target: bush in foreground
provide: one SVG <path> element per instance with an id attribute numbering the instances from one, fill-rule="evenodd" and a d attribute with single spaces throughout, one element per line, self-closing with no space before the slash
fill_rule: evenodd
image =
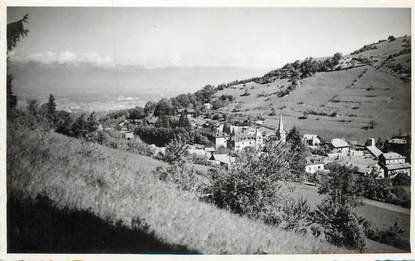
<path id="1" fill-rule="evenodd" d="M 265 253 L 282 254 L 297 253 L 344 253 L 348 251 L 307 235 L 303 236 L 240 217 L 195 199 L 187 193 L 155 178 L 151 171 L 158 166 L 165 166 L 166 164 L 144 156 L 127 153 L 84 142 L 54 133 L 46 133 L 39 135 L 27 129 L 17 128 L 8 135 L 7 160 L 8 197 L 14 197 L 19 194 L 26 197 L 34 198 L 41 194 L 49 198 L 56 208 L 63 209 L 88 210 L 95 216 L 112 223 L 120 222 L 130 228 L 145 228 L 161 241 L 171 244 L 184 245 L 201 253 L 212 254 L 242 254 Z M 134 222 L 138 217 L 142 222 Z"/>
<path id="2" fill-rule="evenodd" d="M 209 174 L 210 179 L 210 187 L 208 188 L 209 200 L 219 207 L 227 209 L 234 213 L 248 217 L 252 219 L 259 219 L 268 224 L 277 224 L 281 222 L 280 217 L 280 212 L 282 207 L 283 197 L 280 191 L 280 182 L 286 178 L 289 172 L 288 167 L 288 163 L 286 159 L 288 150 L 285 144 L 270 142 L 265 147 L 264 152 L 252 151 L 246 151 L 240 155 L 230 167 L 228 171 L 220 170 L 211 170 Z"/>
<path id="3" fill-rule="evenodd" d="M 357 215 L 353 210 L 357 206 L 362 205 L 361 196 L 361 191 L 358 185 L 358 180 L 354 174 L 356 170 L 336 164 L 330 164 L 327 166 L 330 171 L 322 181 L 319 188 L 318 193 L 327 195 L 326 199 L 321 202 L 314 213 L 314 221 L 319 224 L 327 240 L 335 245 L 353 249 L 358 249 L 362 252 L 366 246 L 364 230 L 365 220 Z"/>

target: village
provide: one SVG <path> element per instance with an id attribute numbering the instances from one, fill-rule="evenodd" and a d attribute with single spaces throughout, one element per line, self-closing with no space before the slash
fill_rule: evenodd
<path id="1" fill-rule="evenodd" d="M 387 140 L 388 152 L 384 152 L 376 146 L 376 138 L 369 137 L 363 145 L 355 141 L 349 141 L 340 137 L 325 141 L 316 133 L 306 133 L 301 136 L 303 141 L 309 149 L 304 170 L 305 178 L 304 182 L 311 185 L 319 173 L 327 172 L 325 166 L 330 163 L 336 163 L 354 168 L 362 175 L 373 173 L 380 179 L 387 177 L 393 179 L 398 173 L 410 177 L 411 166 L 406 157 L 402 155 L 407 145 L 407 140 L 403 138 L 394 138 Z M 283 115 L 279 116 L 278 126 L 273 127 L 264 125 L 262 120 L 256 120 L 248 124 L 244 122 L 237 125 L 227 124 L 223 115 L 217 116 L 210 119 L 207 113 L 199 114 L 193 109 L 178 109 L 176 113 L 172 118 L 178 120 L 183 113 L 193 128 L 211 135 L 214 139 L 213 146 L 208 146 L 200 144 L 188 144 L 187 149 L 189 155 L 193 155 L 206 160 L 214 166 L 221 166 L 227 169 L 231 167 L 237 153 L 249 147 L 258 150 L 262 149 L 267 139 L 276 135 L 276 142 L 285 143 L 288 131 L 284 126 Z M 135 125 L 143 123 L 154 127 L 159 118 L 152 116 L 141 119 L 122 120 L 117 127 L 121 134 L 122 138 L 129 140 L 137 138 L 134 132 Z M 166 147 L 159 147 L 150 143 L 155 155 L 164 155 Z M 211 112 L 213 106 L 209 103 L 204 103 L 205 112 Z M 113 130 L 113 127 L 107 127 L 106 130 Z M 103 129 L 101 124 L 99 129 Z"/>

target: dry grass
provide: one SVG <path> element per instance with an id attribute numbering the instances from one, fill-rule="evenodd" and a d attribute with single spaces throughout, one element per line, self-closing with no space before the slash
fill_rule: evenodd
<path id="1" fill-rule="evenodd" d="M 367 204 L 363 206 L 358 207 L 356 210 L 357 213 L 368 220 L 373 226 L 378 228 L 382 230 L 386 230 L 392 225 L 396 218 L 400 219 L 399 220 L 400 226 L 404 229 L 404 233 L 402 235 L 404 239 L 409 240 L 410 224 L 410 215 L 396 211 L 389 210 L 386 206 L 390 204 L 380 202 L 376 202 L 379 206 L 375 206 Z M 316 188 L 305 185 L 293 184 L 295 190 L 290 194 L 295 198 L 299 198 L 300 196 L 305 197 L 313 209 L 317 205 L 323 200 L 325 196 L 318 194 Z M 367 247 L 367 252 L 387 252 L 389 248 L 393 248 L 393 247 L 378 243 L 371 242 Z M 401 250 L 398 250 L 395 248 L 396 252 Z M 386 207 L 381 207 L 383 204 Z"/>
<path id="2" fill-rule="evenodd" d="M 220 110 L 230 113 L 237 103 L 243 114 L 260 115 L 266 118 L 264 124 L 276 127 L 278 122 L 279 115 L 284 115 L 284 126 L 288 129 L 296 125 L 304 133 L 315 133 L 327 139 L 338 137 L 342 137 L 353 140 L 364 141 L 370 137 L 390 138 L 392 134 L 397 134 L 400 128 L 403 132 L 410 132 L 410 83 L 406 83 L 391 75 L 368 66 L 340 71 L 318 73 L 312 77 L 304 79 L 302 85 L 281 99 L 276 94 L 265 97 L 257 98 L 256 94 L 264 92 L 268 94 L 277 91 L 284 80 L 277 80 L 268 87 L 254 83 L 248 83 L 246 87 L 255 86 L 250 92 L 252 95 L 240 98 L 239 93 L 244 90 L 225 89 L 216 95 L 226 94 L 235 96 L 234 102 Z M 307 119 L 298 120 L 306 111 L 316 111 L 328 114 L 336 112 L 336 117 L 313 115 L 308 115 Z M 367 125 L 370 120 L 375 120 L 378 124 L 375 128 L 364 131 L 362 127 Z M 273 106 L 276 110 L 276 115 L 269 116 Z M 246 108 L 250 111 L 245 112 Z"/>
<path id="3" fill-rule="evenodd" d="M 324 241 L 317 240 L 311 236 L 303 236 L 240 217 L 197 200 L 190 194 L 176 189 L 168 184 L 155 179 L 152 174 L 152 170 L 163 163 L 148 157 L 118 151 L 93 144 L 89 144 L 54 133 L 42 133 L 16 128 L 17 131 L 8 132 L 7 168 L 8 192 L 10 197 L 22 196 L 34 198 L 38 195 L 46 195 L 59 208 L 67 208 L 75 210 L 88 210 L 93 214 L 111 223 L 119 221 L 131 228 L 134 219 L 139 218 L 141 226 L 147 227 L 164 243 L 182 245 L 199 252 L 208 254 L 297 253 L 343 253 L 348 251 L 334 246 Z"/>

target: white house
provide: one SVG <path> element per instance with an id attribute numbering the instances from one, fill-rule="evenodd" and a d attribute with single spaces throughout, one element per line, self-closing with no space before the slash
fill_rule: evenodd
<path id="1" fill-rule="evenodd" d="M 263 147 L 263 138 L 262 133 L 257 128 L 256 130 L 239 133 L 237 133 L 233 136 L 231 142 L 232 140 L 233 146 L 235 151 L 239 151 L 243 150 L 248 147 L 251 147 L 255 149 L 259 149 Z"/>
<path id="2" fill-rule="evenodd" d="M 331 140 L 330 145 L 332 149 L 330 153 L 327 154 L 329 158 L 334 159 L 338 159 L 341 157 L 348 156 L 350 151 L 350 145 L 343 139 L 337 138 L 335 138 Z"/>
<path id="3" fill-rule="evenodd" d="M 320 145 L 321 141 L 317 134 L 304 134 L 303 137 L 303 141 L 308 145 L 311 147 L 314 147 Z"/>
<path id="4" fill-rule="evenodd" d="M 311 157 L 306 159 L 306 163 L 305 170 L 306 173 L 313 174 L 319 171 L 328 171 L 324 169 L 324 163 L 322 159 L 318 157 Z"/>
<path id="5" fill-rule="evenodd" d="M 215 149 L 219 149 L 218 148 L 223 146 L 223 147 L 227 148 L 227 143 L 229 139 L 229 136 L 227 134 L 223 133 L 218 133 L 220 134 L 216 134 L 215 139 Z"/>
<path id="6" fill-rule="evenodd" d="M 235 158 L 226 154 L 212 154 L 209 160 L 214 162 L 219 165 L 224 166 L 227 168 L 235 161 Z"/>
<path id="7" fill-rule="evenodd" d="M 410 171 L 411 167 L 409 163 L 406 162 L 406 157 L 394 152 L 389 152 L 387 153 L 383 153 L 379 158 L 379 164 L 380 166 L 384 171 L 386 177 L 390 177 L 392 178 L 396 176 L 396 174 L 401 173 L 405 174 L 409 176 L 410 176 Z"/>
<path id="8" fill-rule="evenodd" d="M 204 103 L 204 107 L 206 111 L 207 111 L 211 110 L 212 106 L 212 104 L 210 103 Z"/>

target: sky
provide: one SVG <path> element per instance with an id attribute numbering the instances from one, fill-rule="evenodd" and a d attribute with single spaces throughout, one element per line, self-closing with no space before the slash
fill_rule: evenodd
<path id="1" fill-rule="evenodd" d="M 70 65 L 89 64 L 100 66 L 129 65 L 143 66 L 147 68 L 209 66 L 252 67 L 276 68 L 294 60 L 309 57 L 323 57 L 332 55 L 336 52 L 347 54 L 367 44 L 386 38 L 390 35 L 399 36 L 410 35 L 410 9 L 388 8 L 228 8 L 137 8 L 83 7 L 79 8 L 59 7 L 8 7 L 8 22 L 19 20 L 24 14 L 29 13 L 29 22 L 26 26 L 30 31 L 28 37 L 20 42 L 10 54 L 12 61 L 48 64 L 66 64 Z"/>

